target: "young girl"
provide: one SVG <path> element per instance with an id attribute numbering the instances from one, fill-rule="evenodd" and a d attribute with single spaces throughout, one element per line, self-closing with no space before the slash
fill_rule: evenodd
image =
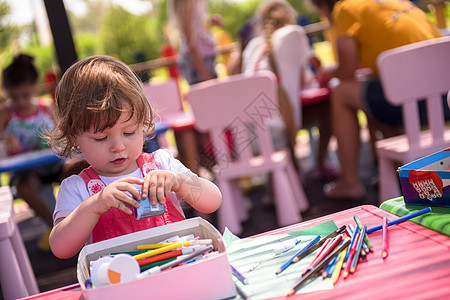
<path id="1" fill-rule="evenodd" d="M 34 58 L 25 54 L 20 54 L 14 58 L 12 63 L 2 71 L 2 86 L 9 101 L 0 108 L 0 130 L 7 149 L 8 155 L 12 155 L 48 147 L 41 136 L 42 132 L 47 129 L 52 129 L 54 125 L 52 114 L 52 107 L 44 102 L 44 100 L 34 97 L 36 84 L 38 79 L 38 73 L 34 63 Z M 35 212 L 51 228 L 53 224 L 51 210 L 43 198 L 39 194 L 42 184 L 57 181 L 62 168 L 62 163 L 58 163 L 49 166 L 13 173 L 10 182 L 16 188 L 18 196 L 24 199 Z M 48 231 L 39 242 L 39 249 L 49 252 L 48 240 Z"/>
<path id="2" fill-rule="evenodd" d="M 215 70 L 215 61 L 216 53 L 215 42 L 212 34 L 208 28 L 209 23 L 216 25 L 221 26 L 222 22 L 221 17 L 217 15 L 209 16 L 208 11 L 208 3 L 204 0 L 192 0 L 188 1 L 182 0 L 170 0 L 168 3 L 168 11 L 171 20 L 180 33 L 181 39 L 179 66 L 183 76 L 190 85 L 206 80 L 217 77 Z"/>
<path id="3" fill-rule="evenodd" d="M 266 0 L 259 6 L 258 13 L 262 30 L 260 35 L 255 37 L 249 42 L 242 55 L 242 68 L 245 73 L 250 73 L 260 70 L 267 69 L 278 73 L 279 78 L 290 104 L 290 109 L 285 107 L 285 113 L 292 111 L 291 119 L 294 121 L 283 124 L 274 123 L 271 129 L 274 131 L 275 145 L 283 146 L 287 144 L 294 148 L 298 130 L 304 125 L 319 124 L 320 139 L 316 161 L 316 169 L 314 173 L 319 177 L 326 179 L 328 173 L 332 178 L 335 172 L 327 163 L 328 149 L 328 143 L 331 136 L 331 127 L 329 115 L 329 103 L 327 102 L 308 107 L 302 107 L 299 100 L 300 91 L 307 87 L 308 82 L 306 78 L 308 65 L 312 66 L 318 71 L 322 70 L 321 63 L 310 47 L 309 41 L 303 28 L 295 24 L 297 13 L 286 0 Z M 287 133 L 287 140 L 283 139 L 285 128 Z M 269 60 L 269 53 L 272 53 L 273 63 Z"/>
<path id="4" fill-rule="evenodd" d="M 176 160 L 168 150 L 158 150 L 151 154 L 142 152 L 144 131 L 147 135 L 154 127 L 151 107 L 142 90 L 140 81 L 126 65 L 110 57 L 104 56 L 93 56 L 77 62 L 66 71 L 57 87 L 56 94 L 56 111 L 59 122 L 54 130 L 47 135 L 54 150 L 60 155 L 67 156 L 80 151 L 90 166 L 78 175 L 73 175 L 63 181 L 59 190 L 54 216 L 54 227 L 50 236 L 50 246 L 56 257 L 69 258 L 75 255 L 84 244 L 108 239 L 125 234 L 174 222 L 185 219 L 180 204 L 181 198 L 201 212 L 210 213 L 218 209 L 221 203 L 221 193 L 212 182 L 198 177 Z M 148 196 L 153 204 L 160 203 L 165 205 L 166 211 L 164 215 L 136 220 L 133 213 L 133 207 L 140 207 L 139 200 Z"/>

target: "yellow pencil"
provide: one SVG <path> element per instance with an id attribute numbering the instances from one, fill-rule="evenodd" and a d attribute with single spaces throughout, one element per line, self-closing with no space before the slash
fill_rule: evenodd
<path id="1" fill-rule="evenodd" d="M 137 260 L 138 260 L 153 256 L 173 250 L 179 248 L 186 246 L 205 245 L 207 245 L 212 244 L 212 240 L 208 239 L 204 240 L 197 240 L 182 242 L 177 242 L 173 243 L 170 245 L 166 246 L 139 254 L 132 256 Z"/>
<path id="2" fill-rule="evenodd" d="M 339 277 L 342 267 L 346 252 L 345 248 L 340 254 L 334 270 L 331 276 L 331 278 L 333 285 L 335 284 Z M 348 238 L 346 240 L 351 238 L 346 237 Z"/>

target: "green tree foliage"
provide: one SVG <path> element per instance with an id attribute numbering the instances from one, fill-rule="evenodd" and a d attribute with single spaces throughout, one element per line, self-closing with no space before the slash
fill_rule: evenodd
<path id="1" fill-rule="evenodd" d="M 55 49 L 53 43 L 47 46 L 40 45 L 38 38 L 36 34 L 34 34 L 27 45 L 23 46 L 20 52 L 25 53 L 35 58 L 35 65 L 39 72 L 39 82 L 43 82 L 45 77 L 45 73 L 51 70 L 57 70 Z"/>
<path id="2" fill-rule="evenodd" d="M 94 33 L 86 32 L 79 32 L 81 33 L 77 33 L 74 37 L 75 46 L 78 57 L 79 59 L 83 58 L 101 53 L 99 50 L 100 46 L 99 45 L 98 39 L 98 35 Z"/>
<path id="3" fill-rule="evenodd" d="M 248 0 L 244 1 L 218 0 L 210 0 L 209 3 L 210 12 L 222 15 L 224 22 L 224 29 L 228 31 L 236 41 L 240 30 L 243 25 L 248 19 L 257 14 L 258 7 L 264 0 Z M 316 12 L 309 1 L 287 0 L 297 12 L 299 16 L 304 15 L 308 16 L 311 21 L 318 22 L 320 18 L 317 12 Z"/>
<path id="4" fill-rule="evenodd" d="M 0 0 L 0 51 L 1 51 L 5 50 L 17 36 L 19 30 L 18 27 L 13 25 L 9 23 L 9 16 L 11 12 L 11 8 L 10 7 L 6 1 L 2 0 L 1 2 Z"/>
<path id="5" fill-rule="evenodd" d="M 250 0 L 237 2 L 233 1 L 214 0 L 209 2 L 210 13 L 218 14 L 222 15 L 224 23 L 224 29 L 230 33 L 236 41 L 240 30 L 243 25 L 246 21 L 248 19 L 254 15 L 257 8 L 262 0 Z"/>
<path id="6" fill-rule="evenodd" d="M 159 57 L 158 50 L 161 40 L 161 31 L 155 31 L 158 26 L 157 19 L 151 18 L 148 14 L 136 15 L 129 12 L 120 6 L 112 6 L 102 21 L 99 38 L 102 53 L 118 57 L 126 63 L 131 64 L 137 62 L 137 57 L 142 56 L 147 60 Z"/>

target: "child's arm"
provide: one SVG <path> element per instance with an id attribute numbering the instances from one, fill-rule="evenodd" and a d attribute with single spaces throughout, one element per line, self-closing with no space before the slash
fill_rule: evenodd
<path id="1" fill-rule="evenodd" d="M 139 202 L 133 199 L 139 200 L 140 196 L 139 191 L 131 184 L 142 184 L 142 179 L 127 177 L 118 180 L 108 185 L 99 193 L 92 196 L 83 201 L 68 217 L 56 220 L 55 225 L 51 232 L 49 240 L 51 249 L 54 255 L 60 258 L 70 258 L 78 253 L 90 236 L 101 214 L 107 212 L 110 208 L 115 207 L 128 214 L 134 212 L 129 207 L 139 207 Z M 128 192 L 134 197 L 132 198 L 124 192 Z"/>
<path id="2" fill-rule="evenodd" d="M 154 206 L 157 201 L 164 204 L 170 192 L 172 191 L 182 198 L 198 211 L 205 213 L 211 213 L 215 211 L 220 207 L 222 200 L 222 196 L 220 191 L 215 184 L 208 180 L 199 177 L 191 173 L 184 173 L 156 170 L 148 173 L 144 180 L 142 191 L 142 197 L 144 198 L 148 196 Z"/>

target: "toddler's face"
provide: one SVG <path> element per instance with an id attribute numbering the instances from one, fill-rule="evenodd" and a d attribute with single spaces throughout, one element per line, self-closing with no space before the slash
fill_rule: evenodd
<path id="1" fill-rule="evenodd" d="M 12 108 L 17 112 L 25 114 L 30 113 L 34 111 L 32 104 L 34 93 L 34 85 L 29 83 L 25 83 L 20 85 L 8 88 L 5 92 L 6 92 L 7 97 L 11 99 Z"/>
<path id="2" fill-rule="evenodd" d="M 143 124 L 137 124 L 135 118 L 127 120 L 130 114 L 123 112 L 118 121 L 113 127 L 109 128 L 102 132 L 96 132 L 92 129 L 83 133 L 76 138 L 76 143 L 79 147 L 85 159 L 94 169 L 99 175 L 108 176 L 118 176 L 128 174 L 134 171 L 138 167 L 136 160 L 142 151 L 143 143 Z"/>

